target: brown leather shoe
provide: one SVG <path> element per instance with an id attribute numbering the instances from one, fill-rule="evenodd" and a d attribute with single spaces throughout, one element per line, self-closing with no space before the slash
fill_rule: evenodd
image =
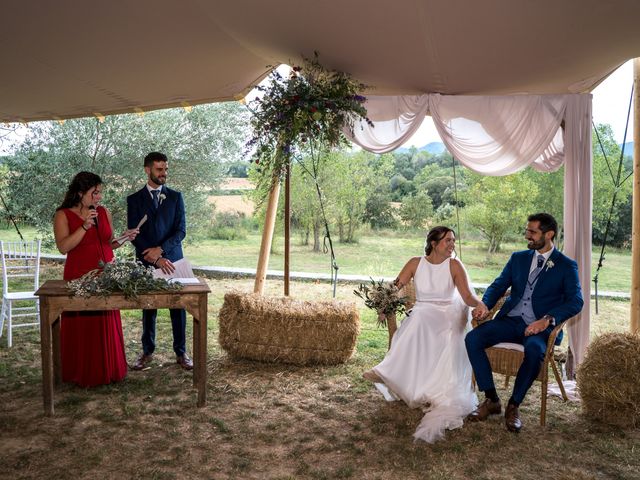
<path id="1" fill-rule="evenodd" d="M 500 401 L 494 402 L 487 398 L 482 402 L 478 406 L 472 413 L 467 416 L 467 420 L 473 422 L 484 421 L 491 415 L 501 414 L 501 405 Z"/>
<path id="2" fill-rule="evenodd" d="M 189 356 L 185 353 L 184 355 L 176 357 L 176 361 L 183 369 L 188 370 L 193 370 L 193 363 Z"/>
<path id="3" fill-rule="evenodd" d="M 152 360 L 152 354 L 145 354 L 143 353 L 139 355 L 139 356 L 131 367 L 132 370 L 143 370 Z"/>
<path id="4" fill-rule="evenodd" d="M 521 430 L 522 426 L 521 420 L 519 416 L 519 411 L 517 406 L 510 404 L 508 404 L 505 411 L 505 423 L 508 430 L 512 432 L 517 433 Z"/>

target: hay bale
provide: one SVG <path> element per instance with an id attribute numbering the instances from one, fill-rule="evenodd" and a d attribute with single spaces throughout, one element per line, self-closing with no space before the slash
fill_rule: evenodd
<path id="1" fill-rule="evenodd" d="M 342 363 L 349 359 L 354 352 L 359 329 L 359 314 L 353 302 L 337 301 L 307 301 L 295 300 L 289 297 L 273 298 L 238 292 L 230 292 L 225 295 L 224 302 L 219 314 L 219 343 L 225 351 L 234 357 L 270 362 L 289 363 L 299 365 L 321 364 L 330 365 Z"/>
<path id="2" fill-rule="evenodd" d="M 577 384 L 582 400 L 584 413 L 603 422 L 619 426 L 640 426 L 640 336 L 628 333 L 608 333 L 598 337 L 590 344 L 585 357 L 577 372 Z"/>

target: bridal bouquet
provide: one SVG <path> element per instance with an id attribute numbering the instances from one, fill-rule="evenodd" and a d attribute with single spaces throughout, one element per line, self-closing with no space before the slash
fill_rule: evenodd
<path id="1" fill-rule="evenodd" d="M 180 283 L 169 283 L 166 279 L 154 278 L 152 267 L 145 267 L 140 261 L 125 261 L 116 259 L 112 262 L 106 263 L 102 269 L 95 269 L 75 280 L 68 282 L 67 287 L 77 296 L 89 297 L 94 295 L 107 296 L 114 292 L 123 292 L 126 298 L 135 298 L 139 295 L 152 292 L 178 290 L 183 287 Z"/>
<path id="2" fill-rule="evenodd" d="M 378 326 L 386 326 L 386 319 L 387 315 L 398 314 L 404 314 L 408 298 L 399 296 L 399 289 L 394 283 L 381 280 L 377 281 L 371 278 L 370 286 L 366 284 L 360 284 L 357 290 L 354 290 L 354 294 L 364 300 L 365 306 L 374 310 L 378 313 Z"/>

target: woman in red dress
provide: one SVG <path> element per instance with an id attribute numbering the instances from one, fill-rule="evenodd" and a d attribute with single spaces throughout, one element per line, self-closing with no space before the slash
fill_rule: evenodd
<path id="1" fill-rule="evenodd" d="M 80 172 L 72 180 L 61 206 L 57 209 L 54 219 L 54 233 L 57 247 L 61 253 L 67 254 L 64 270 L 64 279 L 68 281 L 78 278 L 90 271 L 97 269 L 114 258 L 113 249 L 121 245 L 114 241 L 111 213 L 105 208 L 98 205 L 102 196 L 102 180 L 98 175 L 88 172 Z M 120 312 L 114 311 L 76 312 L 66 312 L 62 314 L 61 329 L 62 380 L 84 387 L 90 387 L 120 381 L 126 376 L 127 368 Z M 126 231 L 130 239 L 135 238 L 136 231 Z"/>

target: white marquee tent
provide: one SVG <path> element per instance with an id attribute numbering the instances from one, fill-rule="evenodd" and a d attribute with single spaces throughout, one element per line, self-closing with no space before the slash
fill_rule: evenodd
<path id="1" fill-rule="evenodd" d="M 344 71 L 372 87 L 370 109 L 381 127 L 356 140 L 374 151 L 388 149 L 415 128 L 427 112 L 432 115 L 447 147 L 466 165 L 488 174 L 505 174 L 535 162 L 539 169 L 549 170 L 566 161 L 565 250 L 579 262 L 584 292 L 588 299 L 590 283 L 591 181 L 590 134 L 591 104 L 589 92 L 626 60 L 640 55 L 640 3 L 636 0 L 493 0 L 480 2 L 465 0 L 347 0 L 340 2 L 309 0 L 235 0 L 229 3 L 206 0 L 112 0 L 108 2 L 2 0 L 0 12 L 0 122 L 22 122 L 113 114 L 241 98 L 277 64 L 294 63 L 318 50 L 323 65 Z M 588 306 L 581 321 L 571 327 L 572 348 L 578 361 L 588 341 Z M 483 132 L 481 140 L 464 141 L 460 118 Z"/>

